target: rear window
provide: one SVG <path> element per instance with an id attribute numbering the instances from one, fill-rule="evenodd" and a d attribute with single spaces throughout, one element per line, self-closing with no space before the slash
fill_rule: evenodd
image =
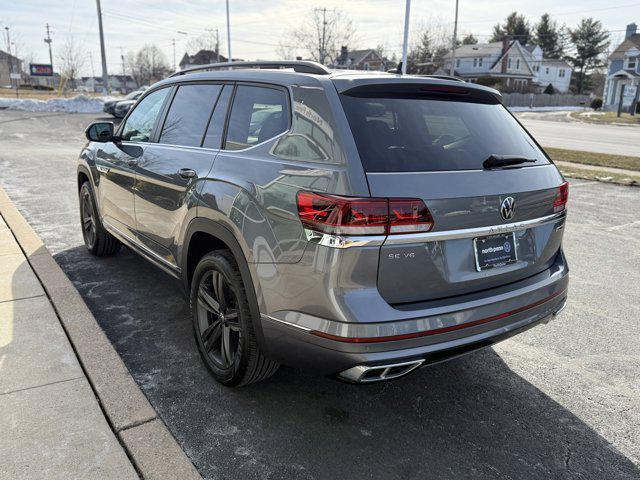
<path id="1" fill-rule="evenodd" d="M 545 156 L 529 136 L 501 104 L 461 101 L 450 96 L 445 99 L 391 95 L 387 98 L 378 94 L 372 97 L 341 94 L 341 98 L 365 171 L 372 172 L 397 172 L 463 170 L 483 169 L 482 164 L 490 155 L 515 155 L 538 160 L 533 165 L 549 163 Z"/>

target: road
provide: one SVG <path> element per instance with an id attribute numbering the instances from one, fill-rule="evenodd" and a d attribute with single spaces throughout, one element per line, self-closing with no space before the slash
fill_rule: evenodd
<path id="1" fill-rule="evenodd" d="M 217 385 L 207 373 L 196 352 L 185 301 L 176 282 L 126 249 L 113 258 L 95 259 L 86 252 L 79 232 L 74 160 L 82 144 L 82 129 L 94 118 L 89 115 L 41 115 L 0 111 L 0 182 L 72 280 L 136 380 L 175 437 L 205 478 L 281 479 L 370 478 L 399 479 L 450 478 L 498 479 L 640 479 L 640 322 L 640 189 L 589 182 L 572 181 L 569 218 L 564 239 L 572 276 L 568 306 L 559 318 L 496 346 L 386 384 L 352 386 L 284 367 L 271 380 L 234 391 Z"/>
<path id="2" fill-rule="evenodd" d="M 557 112 L 552 114 L 518 114 L 519 119 L 523 124 L 533 135 L 542 146 L 575 150 L 633 156 L 640 156 L 640 126 L 622 126 L 589 124 L 582 122 L 559 121 Z"/>

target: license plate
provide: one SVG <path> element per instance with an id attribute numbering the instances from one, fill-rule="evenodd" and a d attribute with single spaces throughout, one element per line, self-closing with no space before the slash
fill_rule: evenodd
<path id="1" fill-rule="evenodd" d="M 474 246 L 476 265 L 476 270 L 481 271 L 504 266 L 517 262 L 515 234 L 511 232 L 491 236 L 474 238 Z"/>

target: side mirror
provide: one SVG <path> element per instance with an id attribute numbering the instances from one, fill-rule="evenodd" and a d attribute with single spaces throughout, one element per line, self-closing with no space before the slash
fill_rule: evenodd
<path id="1" fill-rule="evenodd" d="M 105 143 L 105 142 L 109 142 L 114 140 L 114 124 L 111 122 L 97 122 L 91 124 L 85 131 L 85 135 L 89 141 Z"/>

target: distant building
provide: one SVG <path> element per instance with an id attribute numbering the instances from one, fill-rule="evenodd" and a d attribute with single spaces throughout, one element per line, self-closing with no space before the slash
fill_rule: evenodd
<path id="1" fill-rule="evenodd" d="M 7 86 L 11 85 L 12 81 L 9 74 L 13 73 L 21 73 L 23 70 L 23 61 L 16 57 L 4 51 L 0 50 L 0 86 Z M 15 79 L 13 81 L 15 84 Z"/>
<path id="2" fill-rule="evenodd" d="M 376 49 L 366 49 L 349 51 L 347 46 L 342 46 L 339 56 L 334 60 L 330 66 L 331 68 L 342 69 L 374 71 L 386 71 L 396 66 L 396 63 L 380 55 Z"/>
<path id="3" fill-rule="evenodd" d="M 201 50 L 192 56 L 185 52 L 179 64 L 180 68 L 183 69 L 193 66 L 227 62 L 228 58 L 216 51 L 212 50 Z M 242 59 L 234 58 L 233 61 L 242 61 Z"/>
<path id="4" fill-rule="evenodd" d="M 616 110 L 618 106 L 623 85 L 624 85 L 623 102 L 623 108 L 629 109 L 633 102 L 639 101 L 640 69 L 640 34 L 637 33 L 637 26 L 634 22 L 626 26 L 626 32 L 624 41 L 614 50 L 608 58 L 607 74 L 604 91 L 604 108 L 608 110 Z"/>
<path id="5" fill-rule="evenodd" d="M 489 78 L 500 82 L 506 88 L 515 91 L 543 91 L 550 83 L 555 90 L 563 93 L 568 91 L 573 70 L 569 64 L 563 60 L 555 59 L 545 59 L 539 45 L 523 45 L 517 40 L 481 44 L 463 45 L 455 49 L 455 62 L 454 71 L 456 76 L 472 82 Z M 445 56 L 445 65 L 439 73 L 449 73 L 451 64 L 451 52 Z"/>
<path id="6" fill-rule="evenodd" d="M 113 92 L 128 93 L 140 87 L 135 80 L 129 75 L 109 75 L 108 78 L 109 86 L 109 90 Z M 92 76 L 84 77 L 78 80 L 77 85 L 85 88 L 89 91 L 98 93 L 102 92 L 103 82 L 102 77 Z"/>

